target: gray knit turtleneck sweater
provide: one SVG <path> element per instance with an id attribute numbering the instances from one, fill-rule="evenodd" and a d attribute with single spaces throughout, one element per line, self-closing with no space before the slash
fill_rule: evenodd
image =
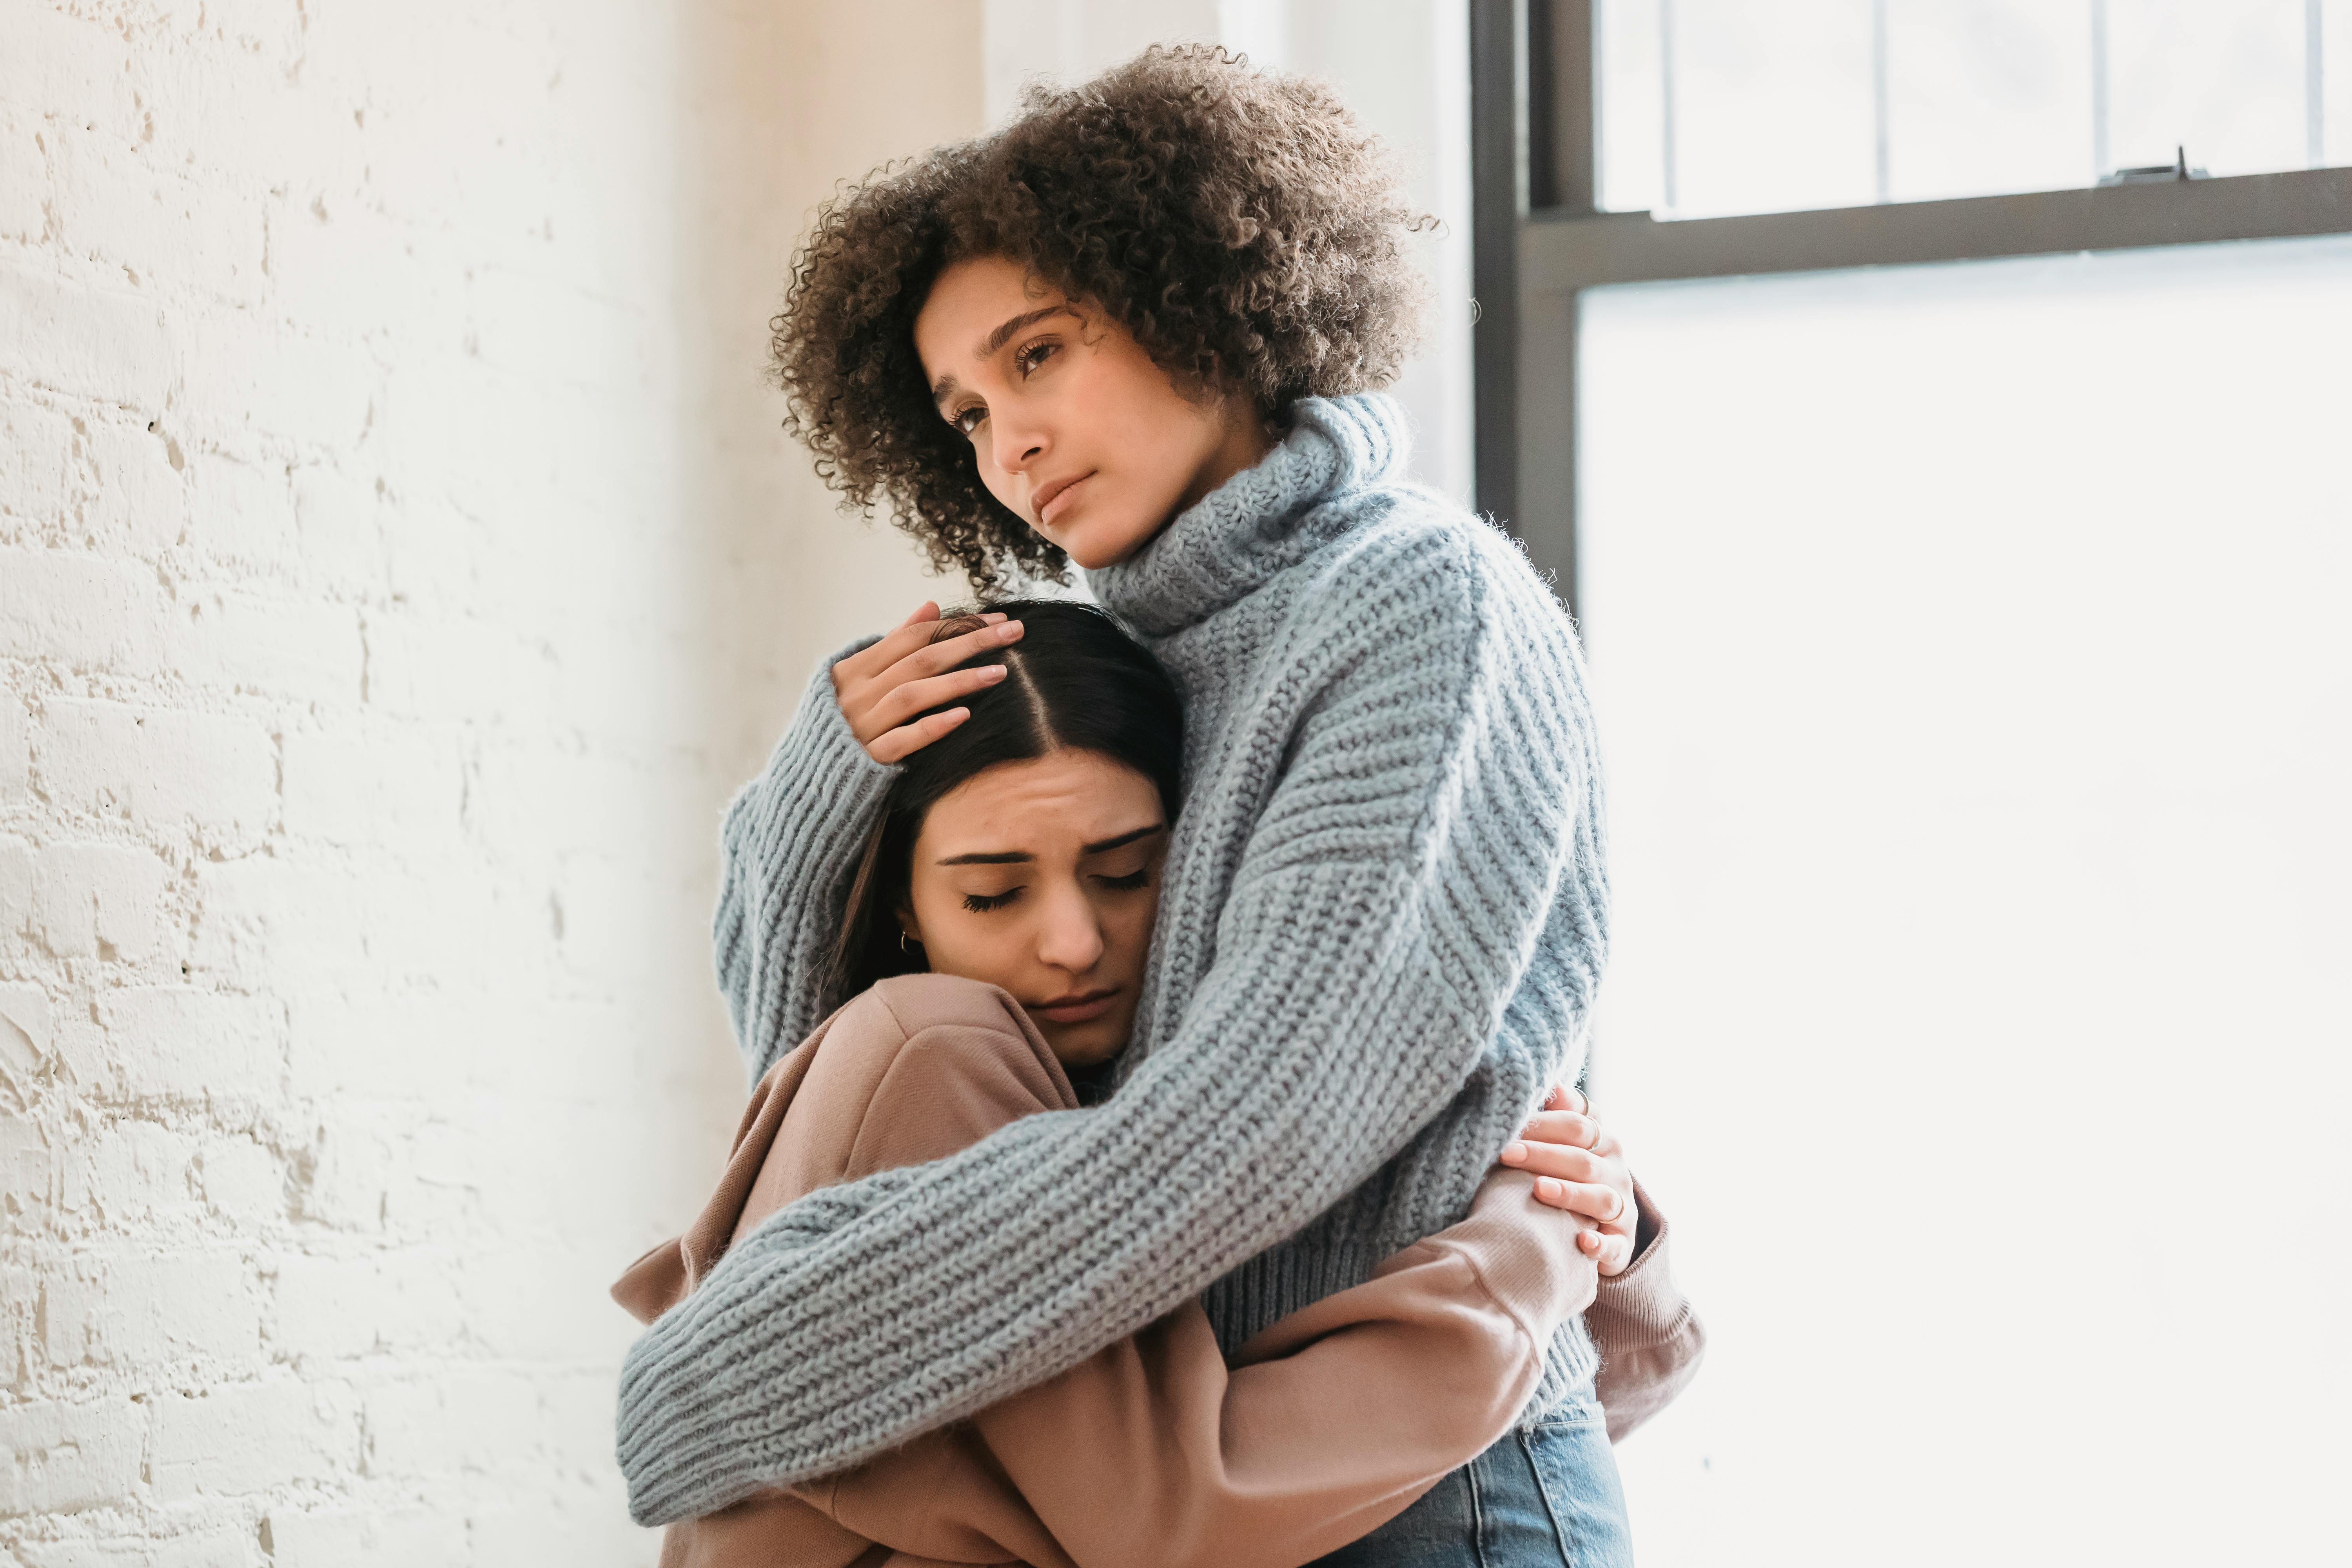
<path id="1" fill-rule="evenodd" d="M 1103 1105 L 1025 1119 L 951 1158 L 814 1194 L 767 1221 L 631 1349 L 622 1376 L 617 1447 L 635 1519 L 651 1524 L 713 1510 L 755 1489 L 835 1471 L 1035 1384 L 1200 1294 L 1228 1348 L 1290 1310 L 1363 1280 L 1381 1258 L 1464 1216 L 1482 1176 L 1549 1083 L 1575 1074 L 1606 942 L 1599 782 L 1579 650 L 1567 616 L 1507 538 L 1404 478 L 1402 415 L 1383 396 L 1302 401 L 1280 447 L 1181 515 L 1133 559 L 1089 576 L 1098 598 L 1151 644 L 1187 702 L 1186 799 L 1168 857 L 1154 949 L 1120 1087 Z M 815 975 L 838 927 L 848 874 L 895 776 L 856 745 L 820 669 L 773 759 L 728 811 L 717 942 L 720 979 L 754 1077 L 819 1021 Z M 1537 1414 L 1591 1375 L 1594 1355 L 1579 1320 L 1553 1345 Z"/>

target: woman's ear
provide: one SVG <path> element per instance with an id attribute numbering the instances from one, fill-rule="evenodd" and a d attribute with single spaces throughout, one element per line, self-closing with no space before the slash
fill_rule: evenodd
<path id="1" fill-rule="evenodd" d="M 899 945 L 902 952 L 920 949 L 922 945 L 919 924 L 910 906 L 902 906 L 894 912 L 899 931 Z"/>

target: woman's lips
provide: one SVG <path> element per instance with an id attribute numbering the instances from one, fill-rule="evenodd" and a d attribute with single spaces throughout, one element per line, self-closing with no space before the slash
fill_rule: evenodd
<path id="1" fill-rule="evenodd" d="M 1028 1010 L 1035 1016 L 1060 1025 L 1070 1025 L 1091 1021 L 1107 1012 L 1118 994 L 1118 987 L 1029 1005 Z"/>
<path id="2" fill-rule="evenodd" d="M 1048 486 L 1039 493 L 1035 503 L 1040 525 L 1049 525 L 1071 502 L 1071 499 L 1091 473 Z"/>

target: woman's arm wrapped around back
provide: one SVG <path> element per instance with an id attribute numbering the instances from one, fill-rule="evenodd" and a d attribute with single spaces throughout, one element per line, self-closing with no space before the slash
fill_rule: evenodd
<path id="1" fill-rule="evenodd" d="M 1598 930 L 1605 890 L 1586 852 L 1598 792 L 1573 636 L 1533 580 L 1498 584 L 1462 531 L 1430 531 L 1383 576 L 1319 601 L 1307 708 L 1253 830 L 1219 924 L 1226 938 L 1173 1031 L 1106 1105 L 1025 1119 L 950 1159 L 811 1194 L 736 1246 L 706 1284 L 634 1346 L 623 1373 L 618 1448 L 635 1518 L 654 1523 L 719 1507 L 754 1489 L 835 1472 L 1042 1382 L 1160 1316 L 1353 1191 L 1452 1101 L 1488 1044 L 1559 898 L 1593 901 L 1583 924 Z M 1580 995 L 1599 971 L 1596 951 L 1578 957 Z M 1542 721 L 1523 719 L 1530 691 L 1542 692 Z M 1477 1153 L 1468 1186 L 1494 1155 Z"/>

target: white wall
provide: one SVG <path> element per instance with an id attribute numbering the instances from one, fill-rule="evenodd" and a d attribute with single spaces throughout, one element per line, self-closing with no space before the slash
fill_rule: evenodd
<path id="1" fill-rule="evenodd" d="M 646 1563 L 654 1545 L 623 1519 L 610 1446 L 613 1373 L 632 1326 L 602 1292 L 621 1265 L 688 1216 L 721 1158 L 742 1085 L 707 971 L 716 812 L 772 738 L 814 653 L 922 594 L 905 547 L 838 519 L 780 435 L 761 359 L 790 240 L 832 180 L 981 124 L 979 6 L 940 0 L 667 7 L 592 0 L 328 6 L 282 0 L 92 7 L 5 0 L 0 22 L 0 1310 L 9 1356 L 0 1396 L 0 1545 L 25 1565 Z"/>
<path id="2" fill-rule="evenodd" d="M 1406 168 L 1409 199 L 1444 226 L 1414 241 L 1417 258 L 1432 280 L 1433 302 L 1423 350 L 1392 390 L 1408 412 L 1415 429 L 1414 476 L 1468 503 L 1473 494 L 1468 21 L 1465 0 L 985 0 L 986 117 L 994 125 L 1016 111 L 1022 85 L 1034 77 L 1072 83 L 1128 58 L 1152 42 L 1220 42 L 1262 65 L 1318 76 L 1331 83 L 1366 125 L 1387 140 Z"/>

